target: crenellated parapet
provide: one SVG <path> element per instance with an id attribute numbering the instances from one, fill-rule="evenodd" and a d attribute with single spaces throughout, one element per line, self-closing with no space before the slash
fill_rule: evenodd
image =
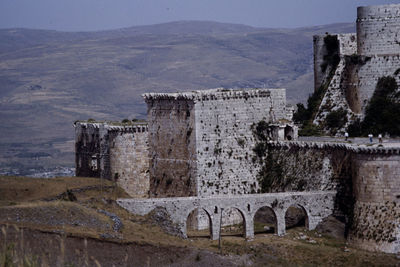
<path id="1" fill-rule="evenodd" d="M 75 128 L 79 127 L 84 129 L 87 128 L 100 129 L 100 128 L 107 131 L 115 131 L 123 133 L 130 133 L 128 132 L 134 133 L 147 132 L 148 130 L 148 126 L 147 122 L 132 122 L 132 124 L 127 124 L 112 122 L 76 122 L 74 125 Z"/>
<path id="2" fill-rule="evenodd" d="M 350 152 L 359 154 L 396 155 L 400 155 L 400 146 L 373 146 L 361 145 L 346 143 L 324 142 L 297 141 L 287 142 L 288 141 L 283 142 L 277 141 L 271 141 L 267 144 L 271 147 L 286 149 L 296 148 L 307 149 L 333 150 L 331 149 L 344 150 Z"/>
<path id="3" fill-rule="evenodd" d="M 240 99 L 257 98 L 261 98 L 270 97 L 275 94 L 270 91 L 279 90 L 285 90 L 283 89 L 269 89 L 261 88 L 263 89 L 251 88 L 235 89 L 215 88 L 217 89 L 200 90 L 188 92 L 170 93 L 147 93 L 142 95 L 146 101 L 167 100 L 185 100 L 200 101 L 221 100 Z"/>

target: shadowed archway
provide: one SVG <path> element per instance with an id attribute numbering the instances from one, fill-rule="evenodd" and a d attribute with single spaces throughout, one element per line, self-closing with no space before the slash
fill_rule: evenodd
<path id="1" fill-rule="evenodd" d="M 304 227 L 308 229 L 308 216 L 306 210 L 300 205 L 292 205 L 286 210 L 285 217 L 285 223 L 286 229 L 291 229 L 295 228 Z"/>
<path id="2" fill-rule="evenodd" d="M 187 237 L 190 238 L 211 238 L 212 228 L 211 218 L 207 211 L 201 208 L 197 208 L 193 210 L 192 210 L 187 217 L 186 222 L 186 229 Z"/>
<path id="3" fill-rule="evenodd" d="M 222 222 L 221 235 L 224 236 L 245 236 L 246 229 L 245 228 L 245 218 L 242 212 L 237 208 L 232 208 L 227 208 L 223 210 L 222 217 Z"/>
<path id="4" fill-rule="evenodd" d="M 254 234 L 273 234 L 277 232 L 277 220 L 276 215 L 272 208 L 267 206 L 262 206 L 264 207 L 259 208 L 255 214 L 254 217 Z"/>

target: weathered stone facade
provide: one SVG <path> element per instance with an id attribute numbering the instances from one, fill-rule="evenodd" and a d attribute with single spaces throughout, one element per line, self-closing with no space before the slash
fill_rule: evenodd
<path id="1" fill-rule="evenodd" d="M 255 176 L 256 169 L 252 163 L 251 157 L 254 144 L 254 139 L 251 129 L 252 125 L 262 120 L 280 125 L 284 125 L 279 138 L 297 138 L 296 128 L 291 124 L 286 105 L 286 94 L 284 89 L 251 89 L 245 90 L 214 89 L 209 90 L 172 94 L 144 94 L 145 99 L 148 105 L 149 137 L 149 142 L 151 157 L 150 180 L 151 196 L 159 197 L 178 196 L 201 196 L 247 194 L 257 192 L 258 186 Z"/>
<path id="2" fill-rule="evenodd" d="M 338 217 L 343 217 L 344 221 L 348 222 L 349 238 L 354 245 L 367 249 L 395 253 L 400 253 L 400 147 L 374 147 L 352 144 L 305 142 L 271 142 L 269 152 L 272 156 L 274 164 L 280 164 L 283 171 L 279 181 L 290 179 L 290 183 L 284 183 L 284 188 L 279 184 L 272 188 L 271 192 L 305 191 L 320 190 L 332 190 L 336 192 L 333 214 Z"/>
<path id="3" fill-rule="evenodd" d="M 198 210 L 193 219 L 198 226 L 208 226 L 209 220 L 213 239 L 218 235 L 221 208 L 231 224 L 238 218 L 226 212 L 235 210 L 244 220 L 247 238 L 251 238 L 253 234 L 253 219 L 257 209 L 266 206 L 272 208 L 277 219 L 277 234 L 284 234 L 284 213 L 290 205 L 300 204 L 307 212 L 309 230 L 313 229 L 317 223 L 325 217 L 332 214 L 345 220 L 349 229 L 349 240 L 364 248 L 394 253 L 400 253 L 400 150 L 398 146 L 369 146 L 353 144 L 305 142 L 294 142 L 297 138 L 297 130 L 291 122 L 293 109 L 286 106 L 285 89 L 247 89 L 243 90 L 214 89 L 210 90 L 171 94 L 144 94 L 148 108 L 148 131 L 146 125 L 126 126 L 113 126 L 106 124 L 76 123 L 76 156 L 77 176 L 88 176 L 114 179 L 134 197 L 150 196 L 155 198 L 144 200 L 118 200 L 119 204 L 132 212 L 143 215 L 158 207 L 166 209 L 182 236 L 186 235 L 186 220 L 192 210 Z M 327 87 L 314 123 L 321 124 L 329 113 L 340 108 L 347 110 L 348 121 L 361 117 L 380 77 L 392 74 L 399 83 L 400 75 L 400 52 L 399 37 L 400 5 L 358 8 L 357 34 L 336 35 L 338 57 L 338 66 L 322 68 L 327 52 L 324 36 L 314 36 L 314 49 L 315 87 Z M 271 139 L 279 142 L 267 141 L 267 156 L 262 163 L 253 160 L 256 140 L 251 128 L 260 121 L 265 121 L 270 128 Z M 261 176 L 263 162 L 274 170 L 273 175 Z M 262 178 L 267 180 L 269 194 L 254 194 L 261 191 Z"/>
<path id="4" fill-rule="evenodd" d="M 321 103 L 318 113 L 314 119 L 314 124 L 323 125 L 327 115 L 332 111 L 343 109 L 347 111 L 347 115 L 348 123 L 342 127 L 344 128 L 354 120 L 365 115 L 365 109 L 375 90 L 379 78 L 386 76 L 393 76 L 399 84 L 400 82 L 400 4 L 360 7 L 357 10 L 357 34 L 335 34 L 339 44 L 339 51 L 340 61 L 335 70 L 333 77 L 329 81 L 328 77 L 329 67 L 324 73 L 321 68 L 327 52 L 324 36 L 314 36 L 314 66 L 315 90 L 325 83 L 329 83 L 328 87 Z"/>
<path id="5" fill-rule="evenodd" d="M 212 238 L 217 238 L 219 231 L 220 210 L 235 209 L 239 211 L 244 220 L 246 237 L 253 238 L 253 219 L 257 210 L 263 206 L 270 207 L 274 212 L 277 223 L 277 234 L 284 234 L 284 214 L 289 206 L 298 205 L 302 206 L 306 211 L 309 229 L 314 229 L 317 223 L 327 216 L 332 215 L 343 218 L 347 223 L 349 233 L 348 238 L 354 245 L 367 249 L 395 253 L 400 253 L 400 178 L 400 146 L 388 146 L 384 147 L 337 143 L 317 142 L 269 142 L 268 152 L 272 157 L 275 164 L 280 164 L 282 172 L 278 179 L 285 182 L 283 187 L 279 183 L 272 186 L 271 193 L 263 194 L 252 194 L 244 196 L 219 196 L 180 198 L 166 198 L 143 200 L 117 200 L 120 205 L 134 213 L 143 215 L 158 207 L 166 208 L 171 218 L 183 236 L 186 236 L 186 225 L 189 214 L 194 210 L 199 210 L 199 214 L 204 214 L 207 220 L 200 221 L 207 224 L 211 220 L 211 228 Z M 320 216 L 314 222 L 310 224 L 310 219 L 314 216 Z M 320 196 L 311 201 L 308 197 Z M 286 183 L 287 177 L 291 180 Z"/>
<path id="6" fill-rule="evenodd" d="M 226 194 L 247 194 L 256 192 L 259 187 L 255 176 L 256 168 L 252 163 L 251 157 L 254 140 L 251 129 L 252 125 L 262 120 L 271 123 L 272 137 L 275 140 L 297 139 L 297 128 L 291 123 L 293 108 L 286 105 L 286 89 L 247 89 L 243 90 L 221 89 L 211 89 L 202 91 L 174 94 L 144 94 L 148 107 L 148 123 L 129 125 L 106 123 L 76 123 L 76 176 L 98 177 L 115 180 L 133 197 L 163 197 L 204 196 Z"/>
<path id="7" fill-rule="evenodd" d="M 400 253 L 400 155 L 376 154 L 358 154 L 353 163 L 353 169 L 355 173 L 353 182 L 355 202 L 353 224 L 350 234 L 350 240 L 356 245 L 365 249 L 382 251 L 390 253 Z"/>
<path id="8" fill-rule="evenodd" d="M 105 178 L 117 182 L 127 193 L 133 197 L 144 197 L 148 196 L 149 186 L 149 170 L 148 147 L 148 132 L 147 123 L 137 123 L 133 125 L 114 125 L 106 123 L 91 123 L 77 122 L 75 125 L 75 144 L 76 176 Z"/>

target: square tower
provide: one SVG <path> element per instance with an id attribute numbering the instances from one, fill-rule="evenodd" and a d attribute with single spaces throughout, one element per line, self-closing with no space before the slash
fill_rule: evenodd
<path id="1" fill-rule="evenodd" d="M 276 129 L 276 125 L 283 125 L 282 129 L 291 135 L 288 139 L 296 139 L 298 132 L 292 130 L 296 128 L 290 123 L 291 117 L 286 106 L 286 89 L 246 89 L 242 90 L 224 89 L 218 89 L 167 94 L 149 93 L 144 95 L 148 108 L 149 143 L 150 157 L 150 197 L 205 196 L 226 194 L 228 195 L 256 193 L 259 188 L 257 180 L 257 168 L 253 162 L 253 149 L 255 142 L 251 127 L 263 119 Z M 285 139 L 285 134 L 277 134 L 281 139 Z"/>

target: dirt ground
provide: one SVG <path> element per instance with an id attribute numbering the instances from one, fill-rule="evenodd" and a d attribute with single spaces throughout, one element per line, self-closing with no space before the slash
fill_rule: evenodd
<path id="1" fill-rule="evenodd" d="M 242 228 L 238 226 L 224 232 L 220 249 L 217 241 L 210 241 L 207 231 L 189 231 L 189 238 L 185 240 L 166 234 L 146 217 L 132 215 L 115 204 L 115 200 L 120 197 L 127 197 L 126 193 L 109 181 L 87 178 L 69 178 L 41 179 L 14 177 L 0 177 L 0 266 L 219 266 L 400 266 L 400 255 L 394 255 L 364 251 L 348 245 L 344 238 L 335 238 L 313 231 L 307 231 L 302 227 L 295 227 L 288 230 L 288 234 L 283 237 L 276 236 L 270 230 L 262 231 L 264 225 L 256 225 L 260 230 L 253 241 L 246 241 L 241 234 Z"/>

